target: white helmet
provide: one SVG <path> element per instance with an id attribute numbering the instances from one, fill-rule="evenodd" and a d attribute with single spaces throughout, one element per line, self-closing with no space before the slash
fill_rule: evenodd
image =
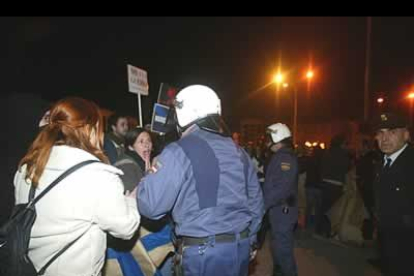
<path id="1" fill-rule="evenodd" d="M 284 124 L 280 123 L 275 123 L 277 124 L 273 124 L 267 127 L 267 133 L 269 133 L 271 137 L 273 143 L 277 143 L 281 141 L 286 138 L 291 137 L 291 133 L 288 127 Z"/>
<path id="2" fill-rule="evenodd" d="M 183 89 L 178 93 L 176 97 L 175 108 L 177 117 L 178 125 L 182 128 L 186 127 L 190 124 L 198 120 L 206 117 L 210 115 L 221 115 L 221 104 L 220 100 L 216 94 L 213 90 L 206 86 L 200 85 L 192 85 Z"/>

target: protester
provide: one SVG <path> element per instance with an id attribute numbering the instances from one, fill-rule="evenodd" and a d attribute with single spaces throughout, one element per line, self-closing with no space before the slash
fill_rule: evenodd
<path id="1" fill-rule="evenodd" d="M 113 144 L 113 145 L 116 149 L 117 153 L 117 159 L 116 157 L 117 161 L 119 158 L 123 153 L 125 149 L 125 136 L 129 128 L 128 121 L 127 117 L 123 115 L 115 113 L 109 117 L 108 122 L 111 131 L 104 136 L 109 139 Z"/>
<path id="2" fill-rule="evenodd" d="M 36 204 L 37 217 L 31 232 L 29 251 L 29 256 L 37 270 L 43 267 L 55 254 L 74 241 L 47 269 L 45 275 L 99 275 L 103 265 L 106 246 L 106 232 L 119 238 L 128 239 L 134 234 L 139 224 L 140 218 L 136 208 L 136 203 L 133 197 L 123 196 L 123 186 L 119 175 L 123 173 L 114 167 L 107 165 L 108 161 L 102 151 L 103 123 L 98 111 L 98 107 L 92 102 L 79 98 L 66 98 L 59 101 L 51 108 L 49 123 L 42 129 L 21 161 L 14 180 L 16 204 L 27 202 L 31 190 L 35 192 L 35 196 L 44 190 L 53 181 L 69 168 L 83 161 L 90 160 L 100 161 L 81 168 L 64 179 Z"/>
<path id="3" fill-rule="evenodd" d="M 110 238 L 107 259 L 107 265 L 105 268 L 105 276 L 119 275 L 128 276 L 152 275 L 160 272 L 158 267 L 164 271 L 163 276 L 171 275 L 171 259 L 164 261 L 169 253 L 174 251 L 171 240 L 171 229 L 168 218 L 156 221 L 141 217 L 141 225 L 134 238 L 128 241 L 121 241 L 117 239 Z M 114 165 L 123 171 L 124 175 L 121 176 L 124 186 L 125 191 L 130 191 L 134 190 L 150 166 L 150 159 L 153 146 L 152 140 L 150 134 L 146 128 L 131 128 L 125 135 L 125 151 Z M 163 262 L 165 267 L 160 267 Z"/>

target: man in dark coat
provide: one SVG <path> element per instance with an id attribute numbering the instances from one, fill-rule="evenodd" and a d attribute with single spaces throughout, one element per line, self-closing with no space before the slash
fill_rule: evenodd
<path id="1" fill-rule="evenodd" d="M 381 259 L 384 275 L 389 276 L 394 276 L 413 275 L 412 262 L 412 252 L 414 245 L 414 149 L 409 143 L 410 135 L 405 120 L 395 114 L 386 113 L 381 115 L 376 125 L 376 138 L 380 149 L 384 154 L 383 161 L 383 165 L 377 175 L 375 186 L 376 194 L 377 215 L 379 222 L 379 236 Z"/>

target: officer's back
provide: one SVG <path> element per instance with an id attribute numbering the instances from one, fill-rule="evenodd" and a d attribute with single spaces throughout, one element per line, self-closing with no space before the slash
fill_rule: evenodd
<path id="1" fill-rule="evenodd" d="M 263 197 L 254 167 L 247 153 L 233 143 L 231 138 L 223 135 L 224 125 L 220 116 L 221 112 L 220 101 L 214 91 L 207 87 L 196 85 L 187 87 L 178 93 L 175 104 L 178 127 L 183 136 L 180 140 L 167 146 L 158 158 L 152 169 L 153 173 L 146 176 L 138 186 L 138 203 L 140 212 L 147 217 L 157 219 L 172 211 L 177 239 L 176 246 L 176 272 L 183 271 L 185 275 L 247 275 L 250 249 L 250 245 L 255 239 L 263 213 Z"/>
<path id="2" fill-rule="evenodd" d="M 240 232 L 247 227 L 251 219 L 248 211 L 246 184 L 242 157 L 242 150 L 236 146 L 230 138 L 208 132 L 195 125 L 192 132 L 177 142 L 169 146 L 166 150 L 171 150 L 176 152 L 175 156 L 182 165 L 185 177 L 173 211 L 173 215 L 177 225 L 176 231 L 182 235 L 202 237 L 217 233 Z"/>

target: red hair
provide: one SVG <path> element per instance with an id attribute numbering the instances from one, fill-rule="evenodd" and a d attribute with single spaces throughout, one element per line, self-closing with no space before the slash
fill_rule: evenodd
<path id="1" fill-rule="evenodd" d="M 102 151 L 103 139 L 103 121 L 97 105 L 90 101 L 81 98 L 73 97 L 69 97 L 59 101 L 51 108 L 50 115 L 50 123 L 43 128 L 34 141 L 26 154 L 19 163 L 19 166 L 27 164 L 26 179 L 30 179 L 33 185 L 36 186 L 44 170 L 50 155 L 51 150 L 54 145 L 65 145 L 87 151 L 102 161 L 108 164 L 108 159 Z"/>

